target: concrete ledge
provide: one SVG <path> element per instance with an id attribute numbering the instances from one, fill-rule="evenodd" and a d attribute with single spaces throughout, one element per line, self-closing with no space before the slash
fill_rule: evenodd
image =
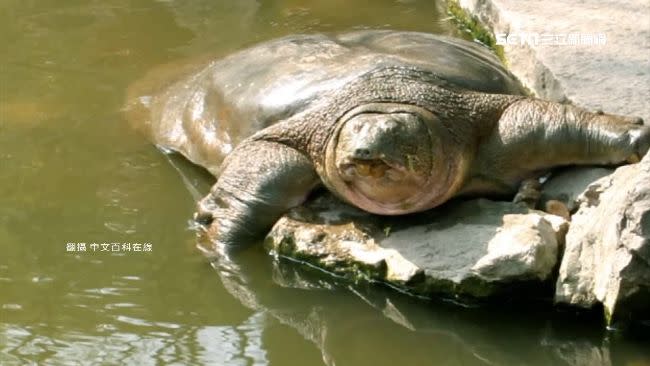
<path id="1" fill-rule="evenodd" d="M 474 16 L 496 35 L 503 34 L 519 35 L 530 34 L 546 35 L 537 43 L 514 44 L 504 45 L 504 54 L 510 70 L 533 92 L 541 98 L 557 101 L 568 101 L 589 109 L 601 109 L 609 113 L 642 116 L 647 122 L 650 118 L 650 24 L 647 17 L 650 12 L 650 2 L 639 0 L 620 2 L 609 0 L 586 0 L 570 3 L 554 0 L 458 0 L 458 5 L 470 15 Z M 548 36 L 577 35 L 577 44 L 572 44 L 576 39 L 564 38 L 564 45 Z M 589 35 L 593 36 L 594 44 L 588 44 Z"/>

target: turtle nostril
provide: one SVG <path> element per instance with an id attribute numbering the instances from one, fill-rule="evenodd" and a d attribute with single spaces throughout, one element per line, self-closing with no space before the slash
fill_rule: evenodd
<path id="1" fill-rule="evenodd" d="M 354 158 L 365 159 L 370 158 L 370 152 L 368 149 L 362 148 L 358 148 L 354 150 Z"/>

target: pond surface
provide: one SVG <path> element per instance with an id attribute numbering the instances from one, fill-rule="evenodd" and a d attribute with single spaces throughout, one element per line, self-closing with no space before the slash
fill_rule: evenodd
<path id="1" fill-rule="evenodd" d="M 195 248 L 197 240 L 189 222 L 196 203 L 190 186 L 205 194 L 213 179 L 180 160 L 164 156 L 130 128 L 121 112 L 127 87 L 154 66 L 207 53 L 225 53 L 267 39 L 292 33 L 380 28 L 414 30 L 466 37 L 444 13 L 444 5 L 428 0 L 399 1 L 209 0 L 180 1 L 125 0 L 105 1 L 3 0 L 0 4 L 0 222 L 0 365 L 40 364 L 164 365 L 515 365 L 602 364 L 649 365 L 648 342 L 629 340 L 617 333 L 602 333 L 592 319 L 576 319 L 574 315 L 551 313 L 546 306 L 527 310 L 510 305 L 479 309 L 411 298 L 379 286 L 347 285 L 314 270 L 272 259 L 259 247 L 242 254 L 236 263 L 221 263 L 211 267 Z"/>

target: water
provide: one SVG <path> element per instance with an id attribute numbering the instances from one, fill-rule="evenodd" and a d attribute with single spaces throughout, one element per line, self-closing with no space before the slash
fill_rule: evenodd
<path id="1" fill-rule="evenodd" d="M 58 1 L 4 0 L 0 5 L 0 209 L 0 365 L 120 364 L 347 365 L 443 365 L 650 364 L 647 341 L 628 339 L 617 333 L 603 333 L 593 320 L 549 312 L 548 308 L 522 309 L 515 305 L 476 309 L 410 298 L 381 287 L 340 283 L 326 275 L 294 264 L 274 261 L 259 248 L 252 249 L 235 263 L 222 262 L 211 267 L 195 248 L 196 238 L 188 223 L 196 203 L 177 171 L 177 167 L 204 193 L 212 183 L 210 177 L 176 159 L 169 160 L 130 129 L 121 113 L 127 87 L 154 66 L 207 53 L 225 53 L 269 38 L 298 32 L 339 31 L 366 28 L 393 28 L 464 36 L 446 16 L 443 5 L 429 1 L 373 1 L 235 0 L 182 2 L 172 0 Z M 86 252 L 75 250 L 84 242 Z"/>

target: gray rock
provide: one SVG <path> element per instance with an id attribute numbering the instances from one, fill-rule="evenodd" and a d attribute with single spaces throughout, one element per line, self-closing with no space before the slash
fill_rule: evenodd
<path id="1" fill-rule="evenodd" d="M 599 179 L 612 173 L 615 169 L 611 168 L 595 167 L 574 167 L 553 174 L 544 184 L 542 188 L 542 193 L 540 203 L 542 208 L 550 200 L 556 200 L 564 203 L 570 212 L 574 212 L 578 207 L 577 198 L 591 183 Z"/>
<path id="2" fill-rule="evenodd" d="M 274 253 L 302 261 L 335 274 L 355 279 L 361 278 L 388 283 L 409 292 L 426 296 L 439 295 L 450 297 L 486 298 L 507 292 L 526 284 L 538 284 L 550 278 L 557 264 L 558 252 L 568 225 L 564 219 L 506 202 L 495 202 L 481 199 L 463 202 L 453 202 L 441 208 L 422 214 L 397 217 L 381 217 L 368 214 L 340 202 L 327 194 L 304 206 L 294 209 L 277 223 L 267 237 L 266 246 Z"/>
<path id="3" fill-rule="evenodd" d="M 614 0 L 585 0 L 574 2 L 567 2 L 559 0 L 535 1 L 501 0 L 458 0 L 459 5 L 470 14 L 475 16 L 495 34 L 538 34 L 539 42 L 511 44 L 504 47 L 504 52 L 509 68 L 529 89 L 542 98 L 558 101 L 568 100 L 587 109 L 601 109 L 610 113 L 633 115 L 650 118 L 650 61 L 647 56 L 650 51 L 650 43 L 641 41 L 650 38 L 650 22 L 645 21 L 629 22 L 638 15 L 650 13 L 650 3 L 644 0 L 627 0 L 624 5 Z"/>
<path id="4" fill-rule="evenodd" d="M 590 308 L 599 303 L 604 306 L 608 323 L 632 319 L 647 318 L 650 310 L 650 153 L 638 164 L 625 166 L 617 169 L 614 173 L 591 184 L 579 198 L 580 208 L 574 216 L 566 238 L 566 247 L 556 288 L 555 302 Z"/>
<path id="5" fill-rule="evenodd" d="M 502 281 L 510 279 L 514 281 L 529 277 L 543 281 L 549 277 L 557 262 L 558 256 L 559 243 L 563 242 L 568 226 L 565 220 L 556 216 L 531 213 L 527 214 L 511 214 L 503 216 L 503 225 L 497 229 L 497 234 L 488 242 L 487 254 L 480 258 L 472 268 L 473 271 L 483 278 L 494 281 Z"/>

